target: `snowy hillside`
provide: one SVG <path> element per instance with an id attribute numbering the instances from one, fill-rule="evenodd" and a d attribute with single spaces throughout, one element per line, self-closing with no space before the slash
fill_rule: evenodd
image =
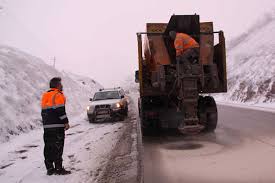
<path id="1" fill-rule="evenodd" d="M 275 102 L 275 39 L 273 39 L 275 32 L 275 13 L 266 15 L 246 32 L 234 40 L 229 44 L 227 52 L 228 86 L 228 94 L 217 97 L 219 99 L 230 101 L 234 101 L 250 103 L 268 103 Z"/>
<path id="2" fill-rule="evenodd" d="M 52 67 L 46 64 L 41 60 L 35 57 L 31 56 L 16 49 L 5 46 L 0 46 L 0 142 L 8 140 L 11 135 L 16 135 L 22 132 L 28 131 L 41 125 L 40 108 L 40 99 L 43 92 L 48 90 L 49 84 L 49 80 L 53 77 L 58 76 L 62 77 L 64 88 L 64 92 L 67 97 L 67 110 L 69 117 L 82 113 L 85 109 L 90 97 L 94 91 L 101 87 L 101 85 L 89 78 L 76 75 L 70 73 L 60 72 L 56 70 Z"/>

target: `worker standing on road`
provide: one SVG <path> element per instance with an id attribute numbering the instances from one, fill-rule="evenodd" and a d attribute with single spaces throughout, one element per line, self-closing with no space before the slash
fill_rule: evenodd
<path id="1" fill-rule="evenodd" d="M 172 40 L 174 40 L 174 46 L 176 50 L 176 57 L 178 62 L 184 62 L 189 61 L 190 63 L 194 63 L 196 58 L 197 59 L 198 59 L 199 53 L 199 45 L 194 38 L 193 39 L 190 35 L 183 33 L 177 33 L 174 31 L 170 31 L 169 34 Z"/>
<path id="2" fill-rule="evenodd" d="M 44 141 L 45 145 L 44 150 L 45 165 L 47 170 L 47 175 L 57 174 L 62 175 L 70 174 L 71 172 L 64 169 L 62 165 L 62 161 L 63 161 L 62 157 L 64 145 L 65 132 L 64 131 L 70 128 L 68 119 L 66 115 L 65 106 L 66 99 L 62 91 L 63 87 L 61 83 L 61 78 L 55 77 L 50 80 L 50 90 L 43 94 L 41 103 L 42 111 L 41 113 L 42 117 L 44 132 Z"/>

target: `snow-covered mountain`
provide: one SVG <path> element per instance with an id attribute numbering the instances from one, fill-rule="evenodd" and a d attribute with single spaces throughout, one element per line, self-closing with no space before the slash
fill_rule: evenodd
<path id="1" fill-rule="evenodd" d="M 61 77 L 64 87 L 64 92 L 67 98 L 67 102 L 66 109 L 70 120 L 70 117 L 84 112 L 91 96 L 92 96 L 94 91 L 102 87 L 99 83 L 87 77 L 80 76 L 70 73 L 60 72 L 45 63 L 40 59 L 27 54 L 14 48 L 4 46 L 0 46 L 0 141 L 5 141 L 12 135 L 16 135 L 34 128 L 41 126 L 40 107 L 40 99 L 43 92 L 48 90 L 49 86 L 49 80 L 53 77 L 57 76 Z"/>
<path id="2" fill-rule="evenodd" d="M 230 42 L 227 52 L 228 94 L 222 95 L 224 100 L 252 103 L 268 103 L 275 102 L 275 41 L 274 37 L 275 33 L 275 12 L 270 14 L 267 14 L 246 32 Z M 219 95 L 218 99 L 221 99 L 221 95 Z"/>

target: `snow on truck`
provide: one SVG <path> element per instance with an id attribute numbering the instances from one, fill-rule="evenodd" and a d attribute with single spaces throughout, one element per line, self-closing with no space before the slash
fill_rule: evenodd
<path id="1" fill-rule="evenodd" d="M 213 22 L 200 22 L 199 15 L 173 15 L 170 19 L 169 23 L 147 23 L 147 31 L 143 32 L 137 33 L 138 47 L 138 57 L 139 69 L 136 73 L 136 82 L 139 82 L 140 89 L 139 108 L 139 112 L 143 134 L 150 133 L 151 129 L 160 128 L 174 128 L 178 129 L 182 132 L 198 132 L 203 131 L 210 132 L 215 130 L 217 125 L 217 107 L 214 98 L 210 96 L 205 96 L 205 94 L 227 92 L 226 60 L 225 41 L 223 31 L 213 32 Z M 184 64 L 177 62 L 175 49 L 173 41 L 169 35 L 171 31 L 188 34 L 198 42 L 199 46 L 199 52 L 197 62 L 192 62 L 190 59 L 190 64 Z M 218 34 L 218 42 L 215 46 L 214 36 Z"/>

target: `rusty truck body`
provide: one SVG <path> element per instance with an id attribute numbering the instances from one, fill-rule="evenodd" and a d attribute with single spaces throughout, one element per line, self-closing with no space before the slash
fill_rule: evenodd
<path id="1" fill-rule="evenodd" d="M 143 132 L 158 128 L 176 128 L 183 132 L 206 131 L 214 131 L 217 125 L 217 107 L 214 98 L 207 94 L 227 92 L 226 57 L 225 40 L 223 31 L 213 32 L 213 22 L 200 22 L 200 15 L 173 15 L 168 23 L 147 23 L 146 32 L 141 32 L 137 33 L 138 49 L 138 62 L 139 68 L 136 72 L 136 81 L 140 84 L 139 113 Z M 182 66 L 176 62 L 176 56 L 173 41 L 169 36 L 170 31 L 182 32 L 191 35 L 199 44 L 200 48 L 198 62 L 194 64 L 190 64 L 188 70 L 176 69 Z M 217 44 L 215 44 L 215 35 L 218 35 Z"/>

